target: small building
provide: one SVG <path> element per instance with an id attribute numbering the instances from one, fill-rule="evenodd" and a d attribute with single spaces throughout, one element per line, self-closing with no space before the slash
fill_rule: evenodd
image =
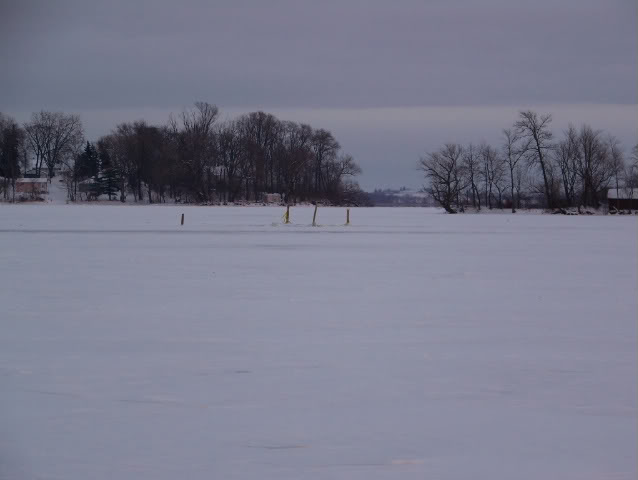
<path id="1" fill-rule="evenodd" d="M 282 197 L 280 193 L 265 193 L 262 195 L 262 199 L 263 203 L 272 204 L 270 203 L 280 204 L 282 201 Z"/>
<path id="2" fill-rule="evenodd" d="M 46 178 L 46 173 L 43 174 L 43 171 L 38 172 L 35 168 L 32 168 L 32 169 L 25 171 L 23 175 L 24 178 Z"/>
<path id="3" fill-rule="evenodd" d="M 91 193 L 95 192 L 96 184 L 94 180 L 92 179 L 87 179 L 89 180 L 82 181 L 78 183 L 78 191 L 81 193 Z"/>
<path id="4" fill-rule="evenodd" d="M 40 169 L 32 168 L 25 171 L 23 177 L 26 178 L 44 178 L 48 179 L 49 175 L 49 168 L 45 165 L 41 165 Z M 59 177 L 67 170 L 66 166 L 57 165 L 52 169 L 53 177 Z"/>
<path id="5" fill-rule="evenodd" d="M 16 193 L 21 194 L 27 194 L 40 195 L 48 193 L 48 180 L 45 178 L 18 178 L 15 183 Z"/>
<path id="6" fill-rule="evenodd" d="M 614 189 L 608 189 L 607 194 L 608 208 L 611 212 L 612 209 L 619 210 L 638 210 L 638 188 L 621 188 L 617 189 L 613 188 Z"/>

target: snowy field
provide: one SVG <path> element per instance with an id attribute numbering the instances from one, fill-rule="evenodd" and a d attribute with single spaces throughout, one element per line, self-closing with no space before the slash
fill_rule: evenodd
<path id="1" fill-rule="evenodd" d="M 172 479 L 557 479 L 636 479 L 637 218 L 528 215 L 444 215 L 428 209 L 352 209 L 352 225 L 344 227 L 345 209 L 319 208 L 318 228 L 312 228 L 312 208 L 292 208 L 292 225 L 281 225 L 282 208 L 2 205 L 0 213 L 0 479 Z"/>

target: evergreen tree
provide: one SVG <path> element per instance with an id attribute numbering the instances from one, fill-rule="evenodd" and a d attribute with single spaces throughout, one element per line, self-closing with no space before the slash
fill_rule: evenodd
<path id="1" fill-rule="evenodd" d="M 98 195 L 104 194 L 108 196 L 109 201 L 112 200 L 116 193 L 119 191 L 118 182 L 119 175 L 116 167 L 111 160 L 108 150 L 101 146 L 100 142 L 98 142 L 98 157 L 101 168 L 101 173 L 96 183 L 96 187 L 98 190 Z"/>
<path id="2" fill-rule="evenodd" d="M 20 175 L 20 150 L 24 140 L 24 131 L 11 119 L 4 120 L 0 113 L 0 178 L 4 178 L 3 185 L 0 186 L 0 191 L 4 190 L 4 197 L 7 201 L 9 197 L 9 185 L 10 183 L 15 197 L 15 181 Z"/>
<path id="3" fill-rule="evenodd" d="M 0 153 L 0 172 L 3 177 L 14 179 L 20 176 L 19 158 L 20 132 L 16 124 L 11 124 L 0 133 L 2 135 Z"/>
<path id="4" fill-rule="evenodd" d="M 107 195 L 108 195 L 109 201 L 113 199 L 119 190 L 118 184 L 118 180 L 119 176 L 115 168 L 111 167 L 103 171 L 101 189 L 101 193 Z"/>
<path id="5" fill-rule="evenodd" d="M 87 141 L 86 145 L 82 153 L 79 155 L 76 168 L 77 168 L 77 173 L 79 178 L 83 179 L 93 178 L 97 181 L 100 171 L 100 163 L 96 147 Z"/>

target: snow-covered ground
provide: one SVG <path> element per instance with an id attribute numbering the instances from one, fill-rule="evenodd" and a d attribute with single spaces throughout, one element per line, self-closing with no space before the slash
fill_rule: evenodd
<path id="1" fill-rule="evenodd" d="M 45 201 L 49 203 L 62 204 L 67 203 L 67 189 L 61 178 L 57 177 L 51 179 L 48 189 L 48 193 L 45 197 Z"/>
<path id="2" fill-rule="evenodd" d="M 352 209 L 352 225 L 344 228 L 345 209 L 319 209 L 319 227 L 311 228 L 312 208 L 292 208 L 292 225 L 281 225 L 282 208 L 1 205 L 0 214 L 0 478 L 5 479 L 406 479 L 636 479 L 637 221 L 631 217 L 524 215 L 443 215 L 428 209 Z M 185 226 L 179 227 L 180 213 L 185 212 Z"/>

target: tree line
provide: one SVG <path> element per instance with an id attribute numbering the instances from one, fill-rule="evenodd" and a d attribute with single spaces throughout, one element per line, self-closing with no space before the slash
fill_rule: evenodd
<path id="1" fill-rule="evenodd" d="M 285 202 L 306 201 L 326 201 L 336 204 L 359 204 L 365 202 L 365 196 L 354 179 L 362 171 L 351 155 L 344 154 L 339 143 L 329 130 L 314 128 L 306 124 L 280 120 L 273 115 L 261 111 L 249 113 L 229 121 L 219 121 L 219 110 L 215 105 L 197 101 L 194 107 L 170 118 L 166 125 L 152 125 L 143 120 L 122 123 L 93 143 L 86 141 L 79 116 L 57 112 L 38 111 L 23 125 L 0 113 L 0 171 L 5 199 L 9 199 L 11 191 L 15 192 L 15 180 L 32 167 L 34 176 L 39 176 L 45 172 L 50 179 L 59 173 L 65 182 L 70 202 L 84 195 L 88 200 L 105 194 L 110 200 L 162 203 L 168 201 L 205 203 L 247 201 L 259 201 L 264 193 L 280 193 Z"/>
<path id="2" fill-rule="evenodd" d="M 435 202 L 449 213 L 463 212 L 469 206 L 478 210 L 482 208 L 511 208 L 512 213 L 523 205 L 563 210 L 572 207 L 588 207 L 599 208 L 609 188 L 622 189 L 630 196 L 638 185 L 638 144 L 633 147 L 630 158 L 626 159 L 619 141 L 612 135 L 585 124 L 579 127 L 571 125 L 557 137 L 551 129 L 552 115 L 522 110 L 511 128 L 503 129 L 500 146 L 447 143 L 437 151 L 429 152 L 419 160 L 418 167 L 424 174 L 427 184 L 425 188 Z"/>

